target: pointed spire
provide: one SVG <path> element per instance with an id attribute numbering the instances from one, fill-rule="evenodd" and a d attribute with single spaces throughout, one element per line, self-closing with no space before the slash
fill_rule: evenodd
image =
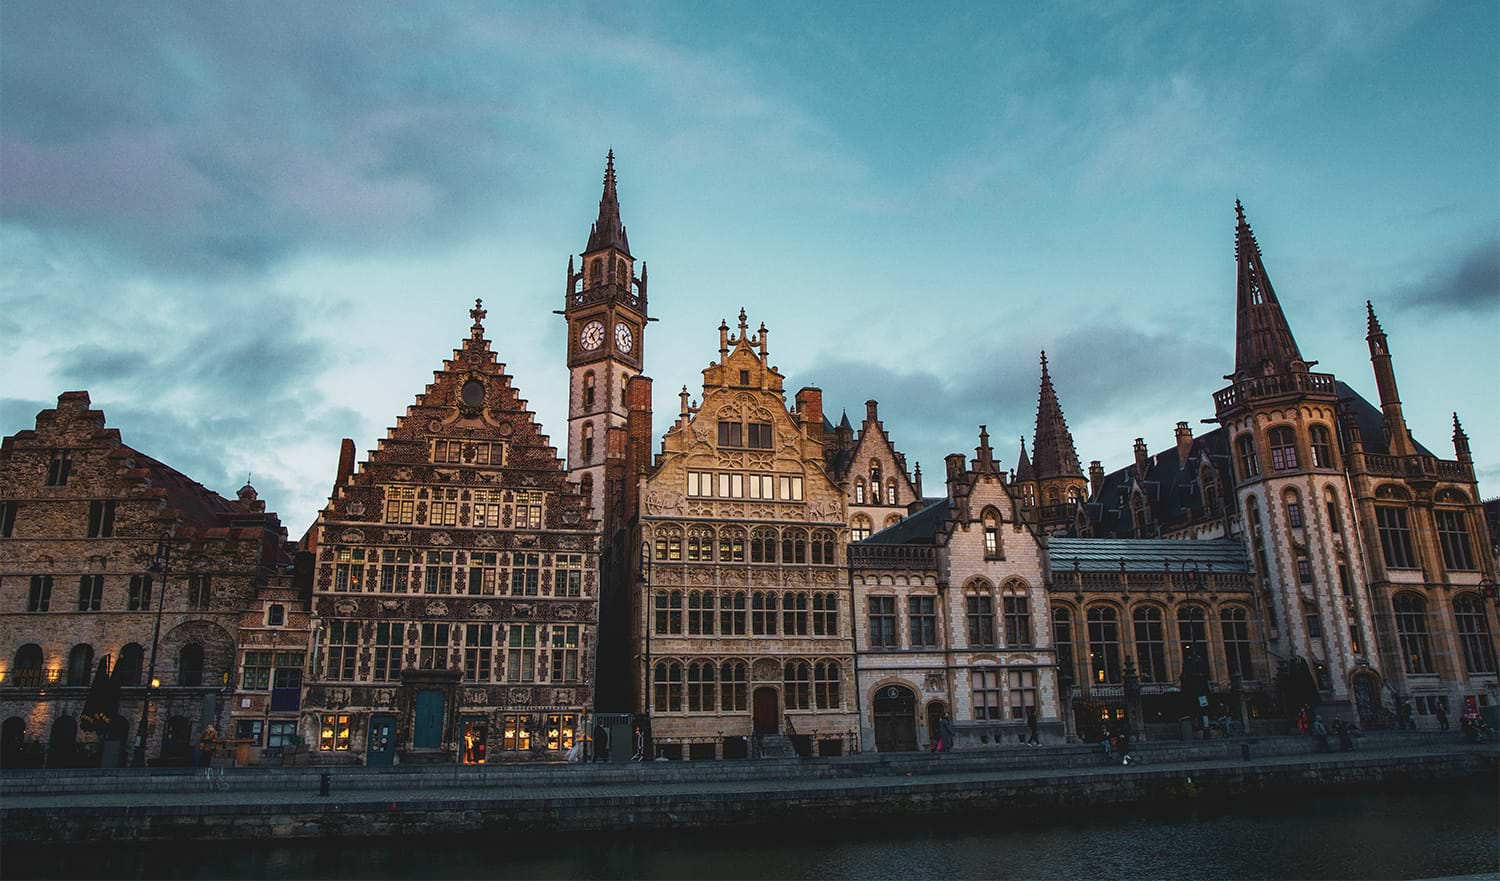
<path id="1" fill-rule="evenodd" d="M 1025 440 L 1023 435 L 1020 439 L 1020 447 L 1017 466 L 1015 470 L 1015 479 L 1020 480 L 1028 480 L 1034 478 L 1034 471 L 1026 450 Z"/>
<path id="2" fill-rule="evenodd" d="M 979 433 L 979 443 L 976 449 L 975 471 L 998 472 L 998 467 L 994 457 L 987 430 L 987 426 L 982 424 Z"/>
<path id="3" fill-rule="evenodd" d="M 471 327 L 471 340 L 478 341 L 482 339 L 484 330 L 482 323 L 488 312 L 482 306 L 482 300 L 476 297 L 474 308 L 470 310 L 469 314 L 473 320 Z"/>
<path id="4" fill-rule="evenodd" d="M 842 412 L 841 420 L 838 427 L 841 429 L 847 429 L 852 431 L 852 425 L 848 417 L 846 408 Z"/>
<path id="5" fill-rule="evenodd" d="M 1367 338 L 1372 336 L 1385 334 L 1383 329 L 1375 312 L 1374 312 L 1371 300 L 1366 300 L 1367 312 Z"/>
<path id="6" fill-rule="evenodd" d="M 1076 450 L 1049 373 L 1047 357 L 1044 350 L 1040 356 L 1041 374 L 1038 406 L 1033 444 L 1033 470 L 1036 478 L 1045 478 L 1061 476 L 1081 476 L 1082 472 Z"/>
<path id="7" fill-rule="evenodd" d="M 1472 456 L 1468 437 L 1461 424 L 1456 410 L 1453 414 L 1453 443 L 1457 459 L 1461 462 L 1472 462 Z"/>
<path id="8" fill-rule="evenodd" d="M 625 228 L 621 221 L 613 152 L 611 148 L 608 153 L 598 217 L 592 226 L 585 253 L 612 247 L 629 256 L 630 253 Z"/>
<path id="9" fill-rule="evenodd" d="M 1261 376 L 1268 372 L 1291 373 L 1293 363 L 1306 367 L 1263 265 L 1261 253 L 1240 201 L 1236 198 L 1237 326 L 1235 377 Z"/>

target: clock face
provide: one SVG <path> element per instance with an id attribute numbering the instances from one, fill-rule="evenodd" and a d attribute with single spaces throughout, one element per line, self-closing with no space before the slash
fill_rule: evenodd
<path id="1" fill-rule="evenodd" d="M 584 349 L 590 351 L 598 349 L 603 342 L 605 331 L 604 324 L 596 319 L 584 325 L 580 332 L 579 341 Z"/>
<path id="2" fill-rule="evenodd" d="M 615 338 L 616 346 L 621 352 L 629 354 L 632 350 L 633 344 L 633 335 L 629 326 L 622 322 L 616 324 L 615 333 Z"/>

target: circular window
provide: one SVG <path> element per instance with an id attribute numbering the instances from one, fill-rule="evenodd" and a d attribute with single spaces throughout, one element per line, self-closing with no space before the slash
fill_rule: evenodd
<path id="1" fill-rule="evenodd" d="M 461 397 L 464 404 L 471 407 L 478 407 L 483 403 L 484 397 L 484 384 L 477 380 L 469 380 L 463 386 L 461 392 Z"/>

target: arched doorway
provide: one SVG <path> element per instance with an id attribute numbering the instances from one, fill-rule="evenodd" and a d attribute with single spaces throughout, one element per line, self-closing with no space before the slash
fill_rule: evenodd
<path id="1" fill-rule="evenodd" d="M 773 735 L 779 733 L 779 698 L 775 688 L 765 686 L 755 689 L 753 700 L 753 733 L 757 735 Z"/>
<path id="2" fill-rule="evenodd" d="M 944 701 L 934 700 L 927 705 L 926 718 L 927 732 L 929 737 L 928 744 L 935 744 L 939 736 L 939 729 L 942 717 L 947 711 L 947 707 Z"/>
<path id="3" fill-rule="evenodd" d="M 876 750 L 882 752 L 915 751 L 917 747 L 916 736 L 916 696 L 912 690 L 903 686 L 893 685 L 879 688 L 873 703 Z"/>
<path id="4" fill-rule="evenodd" d="M 77 727 L 72 716 L 64 715 L 58 717 L 53 723 L 50 734 L 46 761 L 48 767 L 57 768 L 71 767 L 74 761 Z"/>

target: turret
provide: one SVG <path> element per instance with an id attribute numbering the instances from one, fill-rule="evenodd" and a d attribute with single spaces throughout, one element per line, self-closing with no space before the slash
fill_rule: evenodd
<path id="1" fill-rule="evenodd" d="M 1392 455 L 1405 456 L 1415 453 L 1415 446 L 1405 423 L 1387 337 L 1373 309 L 1372 303 L 1367 300 L 1367 342 L 1378 391 L 1385 429 L 1390 441 L 1389 451 Z"/>
<path id="2" fill-rule="evenodd" d="M 1180 421 L 1176 424 L 1175 435 L 1179 466 L 1184 468 L 1188 463 L 1188 458 L 1193 442 L 1193 434 L 1188 422 Z"/>
<path id="3" fill-rule="evenodd" d="M 1092 460 L 1089 465 L 1089 473 L 1090 497 L 1097 499 L 1102 488 L 1105 472 L 1100 460 Z"/>

